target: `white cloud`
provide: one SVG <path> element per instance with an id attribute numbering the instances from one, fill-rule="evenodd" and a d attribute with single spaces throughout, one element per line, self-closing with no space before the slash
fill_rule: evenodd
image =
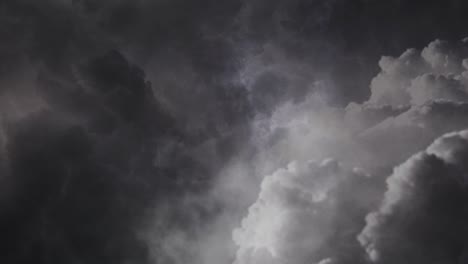
<path id="1" fill-rule="evenodd" d="M 382 57 L 379 63 L 381 71 L 372 81 L 371 86 L 371 96 L 368 103 L 380 105 L 387 104 L 395 106 L 411 104 L 420 104 L 432 99 L 445 99 L 466 100 L 466 86 L 461 80 L 465 74 L 464 59 L 467 55 L 467 45 L 462 42 L 457 43 L 453 45 L 445 41 L 435 40 L 420 52 L 415 49 L 410 49 L 405 52 L 398 58 L 387 56 Z"/>
<path id="2" fill-rule="evenodd" d="M 334 263 L 331 258 L 355 258 L 354 251 L 348 251 L 357 247 L 355 237 L 359 230 L 362 217 L 373 202 L 375 188 L 370 178 L 359 170 L 348 170 L 334 160 L 329 159 L 319 163 L 315 162 L 302 163 L 294 162 L 270 175 L 265 177 L 262 183 L 258 199 L 249 209 L 249 214 L 242 220 L 242 226 L 233 232 L 233 238 L 238 247 L 235 264 L 277 263 L 281 264 Z"/>

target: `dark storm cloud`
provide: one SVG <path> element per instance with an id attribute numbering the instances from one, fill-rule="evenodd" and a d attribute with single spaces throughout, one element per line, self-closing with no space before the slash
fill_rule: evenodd
<path id="1" fill-rule="evenodd" d="M 3 232 L 1 261 L 7 263 L 125 263 L 129 261 L 143 263 L 151 261 L 147 242 L 138 237 L 139 229 L 145 225 L 147 210 L 171 203 L 175 206 L 168 212 L 157 217 L 167 219 L 162 229 L 171 230 L 182 230 L 196 224 L 183 219 L 202 209 L 177 206 L 180 194 L 206 190 L 214 171 L 220 164 L 201 164 L 191 157 L 188 150 L 206 139 L 215 138 L 215 148 L 221 160 L 230 156 L 234 139 L 228 135 L 219 140 L 220 133 L 239 122 L 239 115 L 245 115 L 241 96 L 234 89 L 224 89 L 225 56 L 226 44 L 219 45 L 200 39 L 196 20 L 204 20 L 199 11 L 201 7 L 194 3 L 186 15 L 177 12 L 172 4 L 161 2 L 150 3 L 116 2 L 109 5 L 63 1 L 50 1 L 39 3 L 31 1 L 9 1 L 2 4 L 4 14 L 2 30 L 10 34 L 2 48 L 2 103 L 2 141 L 2 181 L 5 187 L 2 197 L 1 226 Z M 200 105 L 214 106 L 207 111 L 222 113 L 199 121 L 203 134 L 186 129 L 176 112 L 167 112 L 155 96 L 161 88 L 159 83 L 150 84 L 143 70 L 128 61 L 128 56 L 143 64 L 138 54 L 142 50 L 145 55 L 173 45 L 179 57 L 189 57 L 203 85 L 214 89 L 201 92 L 212 98 L 196 97 Z M 174 93 L 176 97 L 191 97 L 193 84 L 189 81 L 187 90 Z M 188 79 L 175 69 L 170 69 L 180 79 Z M 141 44 L 134 47 L 129 38 Z M 169 15 L 174 12 L 183 22 Z M 155 40 L 144 40 L 149 35 Z M 20 76 L 28 76 L 24 82 Z M 151 19 L 155 13 L 157 20 Z"/>
<path id="2" fill-rule="evenodd" d="M 9 263 L 50 263 L 73 262 L 104 263 L 137 258 L 143 260 L 146 256 L 144 247 L 135 239 L 132 228 L 135 217 L 142 200 L 140 187 L 127 185 L 122 171 L 116 173 L 117 168 L 108 169 L 95 158 L 98 153 L 83 128 L 69 124 L 48 113 L 43 113 L 32 116 L 16 125 L 7 145 L 7 149 L 11 159 L 11 173 L 6 180 L 13 180 L 15 191 L 9 208 L 2 215 L 2 252 L 2 261 Z"/>
<path id="3" fill-rule="evenodd" d="M 10 183 L 12 193 L 5 202 L 7 210 L 2 211 L 2 230 L 6 235 L 2 237 L 2 261 L 26 263 L 61 263 L 65 262 L 110 263 L 130 260 L 143 262 L 147 256 L 145 244 L 135 238 L 135 230 L 145 209 L 156 196 L 175 188 L 175 183 L 163 178 L 161 171 L 153 166 L 152 153 L 157 149 L 152 139 L 157 139 L 170 129 L 169 117 L 157 109 L 146 92 L 150 91 L 138 69 L 131 65 L 119 54 L 114 52 L 89 62 L 81 71 L 88 84 L 84 87 L 70 79 L 44 72 L 37 82 L 37 86 L 48 107 L 19 120 L 10 120 L 4 123 L 6 138 L 6 151 L 9 161 L 9 174 L 3 176 L 5 182 Z M 106 79 L 106 74 L 113 74 L 116 78 Z"/>
<path id="4" fill-rule="evenodd" d="M 434 1 L 369 1 L 365 0 L 301 1 L 267 1 L 207 0 L 199 1 L 137 0 L 102 1 L 80 0 L 15 1 L 5 0 L 0 5 L 0 105 L 1 117 L 0 150 L 1 192 L 0 228 L 2 232 L 0 261 L 7 263 L 145 263 L 155 261 L 165 263 L 192 262 L 229 263 L 230 251 L 222 247 L 215 256 L 208 254 L 212 246 L 227 243 L 230 230 L 223 230 L 225 237 L 219 239 L 216 229 L 225 229 L 230 225 L 218 224 L 216 217 L 229 210 L 220 206 L 229 196 L 214 199 L 206 194 L 225 167 L 242 154 L 248 165 L 254 167 L 254 156 L 263 150 L 251 141 L 251 121 L 259 112 L 269 118 L 284 102 L 303 103 L 313 91 L 326 93 L 332 103 L 344 105 L 351 100 L 361 101 L 368 96 L 368 82 L 378 71 L 375 62 L 382 53 L 398 53 L 408 46 L 421 47 L 436 37 L 452 40 L 463 37 L 467 3 L 460 1 L 445 1 L 440 5 Z M 465 106 L 460 101 L 460 83 L 449 76 L 434 76 L 429 73 L 419 78 L 411 90 L 415 105 L 441 97 L 457 103 L 430 103 L 424 108 L 415 107 L 409 111 L 422 120 L 440 111 L 442 120 L 450 113 L 461 113 L 452 123 L 463 119 Z M 361 106 L 365 115 L 355 114 L 368 126 L 378 125 L 387 116 L 399 116 L 408 109 L 379 106 Z M 153 221 L 158 223 L 152 245 L 138 235 Z M 431 138 L 444 129 L 441 121 Z M 330 134 L 324 145 L 335 140 L 334 132 Z M 242 212 L 246 197 L 236 209 Z M 299 140 L 306 150 L 309 140 Z M 428 85 L 433 93 L 420 92 Z M 333 117 L 314 120 L 318 124 Z M 348 225 L 355 229 L 355 223 L 353 218 Z M 209 232 L 210 243 L 204 243 Z M 320 263 L 331 263 L 331 258 Z"/>
<path id="5" fill-rule="evenodd" d="M 395 169 L 387 181 L 388 188 L 384 200 L 378 210 L 368 215 L 367 220 L 367 226 L 358 238 L 366 249 L 372 262 L 379 263 L 397 263 L 409 261 L 413 263 L 438 263 L 442 262 L 459 263 L 465 262 L 467 257 L 466 238 L 466 203 L 467 195 L 466 184 L 467 134 L 466 131 L 448 134 L 438 139 L 424 152 L 417 154 Z"/>

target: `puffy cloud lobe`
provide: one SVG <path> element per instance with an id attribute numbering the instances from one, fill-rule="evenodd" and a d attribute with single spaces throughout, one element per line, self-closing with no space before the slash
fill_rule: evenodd
<path id="1" fill-rule="evenodd" d="M 466 59 L 468 55 L 468 45 L 463 41 L 453 44 L 446 41 L 435 40 L 421 51 L 414 49 L 408 50 L 398 57 L 383 56 L 379 63 L 381 71 L 371 82 L 371 95 L 368 101 L 361 104 L 351 103 L 346 107 L 344 117 L 346 125 L 357 138 L 358 145 L 376 157 L 370 162 L 386 166 L 392 166 L 405 160 L 417 151 L 421 150 L 439 136 L 445 133 L 466 128 L 467 105 L 468 95 Z"/>
<path id="2" fill-rule="evenodd" d="M 382 57 L 379 64 L 381 71 L 371 82 L 371 95 L 369 102 L 379 105 L 386 104 L 399 106 L 400 105 L 408 104 L 410 99 L 406 91 L 407 87 L 409 86 L 412 79 L 425 71 L 427 66 L 415 49 L 410 49 L 403 53 L 399 58 L 387 57 Z"/>
<path id="3" fill-rule="evenodd" d="M 466 41 L 462 41 L 454 43 L 437 39 L 424 48 L 421 53 L 421 57 L 429 64 L 433 72 L 442 75 L 455 74 L 459 73 L 464 70 L 461 63 L 464 58 L 468 55 L 468 50 L 466 45 Z"/>
<path id="4" fill-rule="evenodd" d="M 466 101 L 467 94 L 466 93 L 467 89 L 465 85 L 462 81 L 465 70 L 463 62 L 468 53 L 466 43 L 460 42 L 453 45 L 445 41 L 437 40 L 432 42 L 420 52 L 415 49 L 409 49 L 397 58 L 386 56 L 381 59 L 379 63 L 381 71 L 371 82 L 371 96 L 368 103 L 378 104 L 376 105 L 387 104 L 395 106 L 411 104 L 421 104 L 428 101 L 436 99 L 453 99 Z"/>
<path id="5" fill-rule="evenodd" d="M 466 203 L 468 196 L 466 162 L 468 158 L 468 130 L 459 132 L 447 134 L 436 140 L 427 150 L 413 156 L 401 165 L 397 167 L 387 181 L 388 188 L 383 201 L 378 209 L 367 216 L 367 225 L 359 236 L 359 240 L 366 250 L 371 261 L 377 263 L 466 263 L 468 250 L 466 246 L 468 212 L 466 210 Z"/>
<path id="6" fill-rule="evenodd" d="M 270 175 L 265 177 L 262 183 L 258 199 L 249 209 L 249 214 L 242 220 L 242 226 L 233 232 L 233 238 L 238 247 L 235 264 L 274 263 L 282 264 L 287 263 L 297 264 L 314 263 L 334 263 L 342 261 L 352 261 L 356 263 L 362 261 L 360 252 L 355 237 L 363 225 L 363 216 L 374 202 L 376 187 L 371 179 L 359 170 L 349 171 L 333 160 L 325 160 L 320 163 L 316 162 L 302 163 L 294 162 Z"/>

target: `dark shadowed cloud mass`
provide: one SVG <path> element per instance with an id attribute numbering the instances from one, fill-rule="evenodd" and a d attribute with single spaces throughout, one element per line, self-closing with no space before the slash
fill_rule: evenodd
<path id="1" fill-rule="evenodd" d="M 466 238 L 466 175 L 468 112 L 468 81 L 467 2 L 460 0 L 441 1 L 303 0 L 103 0 L 3 0 L 0 9 L 0 263 L 143 264 L 248 264 L 465 263 L 468 258 Z"/>

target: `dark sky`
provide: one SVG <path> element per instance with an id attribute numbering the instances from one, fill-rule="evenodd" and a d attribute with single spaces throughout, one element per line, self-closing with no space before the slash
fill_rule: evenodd
<path id="1" fill-rule="evenodd" d="M 193 225 L 210 222 L 211 217 L 224 209 L 215 201 L 206 206 L 185 206 L 180 197 L 202 194 L 212 186 L 223 166 L 239 153 L 254 155 L 258 150 L 244 144 L 252 134 L 250 123 L 256 114 L 270 115 L 277 105 L 288 100 L 300 102 L 314 89 L 309 82 L 321 81 L 330 84 L 320 91 L 328 96 L 331 105 L 344 106 L 352 101 L 363 102 L 369 97 L 369 82 L 379 72 L 378 61 L 382 55 L 398 56 L 409 47 L 421 49 L 436 38 L 457 42 L 468 35 L 468 2 L 463 0 L 385 0 L 133 0 L 98 1 L 86 0 L 3 0 L 0 4 L 0 235 L 0 263 L 71 264 L 152 263 L 149 246 L 138 233 L 155 215 L 164 214 L 166 224 L 160 234 L 196 229 Z M 258 72 L 248 71 L 251 62 L 276 66 Z M 248 74 L 249 82 L 239 81 L 241 74 Z M 157 263 L 175 263 L 161 257 Z M 204 150 L 208 142 L 214 150 Z"/>

